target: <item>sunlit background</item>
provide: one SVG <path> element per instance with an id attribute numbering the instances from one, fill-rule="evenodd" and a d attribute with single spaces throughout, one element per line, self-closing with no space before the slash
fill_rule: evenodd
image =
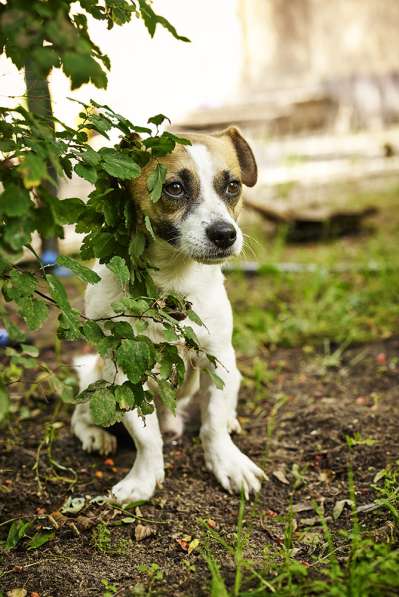
<path id="1" fill-rule="evenodd" d="M 179 42 L 164 29 L 158 26 L 153 40 L 139 19 L 108 31 L 104 23 L 90 18 L 90 29 L 94 40 L 110 58 L 112 66 L 107 90 L 100 90 L 89 84 L 71 92 L 68 80 L 58 68 L 49 77 L 54 112 L 57 117 L 74 126 L 78 121 L 79 105 L 67 99 L 71 97 L 87 102 L 92 98 L 142 125 L 154 114 L 162 112 L 170 118 L 174 126 L 209 131 L 220 129 L 233 123 L 241 127 L 253 146 L 259 166 L 259 182 L 256 188 L 247 192 L 246 203 L 269 215 L 284 217 L 288 205 L 300 203 L 306 212 L 319 209 L 320 201 L 325 206 L 326 188 L 340 182 L 378 186 L 399 172 L 399 130 L 397 124 L 399 117 L 399 3 L 395 0 L 335 0 L 328 2 L 312 0 L 204 0 L 155 0 L 154 8 L 170 20 L 180 34 L 189 37 L 190 43 Z M 0 96 L 3 104 L 8 105 L 24 101 L 25 85 L 23 77 L 7 59 L 0 58 Z M 71 194 L 71 188 L 62 184 L 61 196 Z"/>

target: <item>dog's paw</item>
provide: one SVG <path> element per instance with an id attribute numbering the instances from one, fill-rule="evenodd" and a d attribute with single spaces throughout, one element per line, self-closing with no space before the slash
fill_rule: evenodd
<path id="1" fill-rule="evenodd" d="M 103 456 L 116 452 L 117 444 L 116 437 L 102 428 L 92 425 L 93 426 L 88 426 L 81 430 L 78 436 L 82 444 L 83 449 L 88 452 L 98 452 Z"/>
<path id="2" fill-rule="evenodd" d="M 184 429 L 184 420 L 182 416 L 178 414 L 174 415 L 169 412 L 165 412 L 162 416 L 160 420 L 160 427 L 162 434 L 169 435 L 171 439 L 176 439 L 181 437 L 183 433 Z"/>
<path id="3" fill-rule="evenodd" d="M 212 471 L 217 479 L 224 488 L 230 493 L 234 492 L 239 493 L 242 489 L 247 500 L 251 493 L 257 493 L 261 487 L 261 481 L 267 478 L 264 472 L 234 445 L 233 441 L 226 441 L 221 445 L 208 446 L 205 450 L 205 457 L 207 468 Z"/>
<path id="4" fill-rule="evenodd" d="M 130 473 L 112 488 L 110 497 L 111 501 L 115 501 L 121 504 L 143 500 L 144 501 L 149 500 L 154 494 L 156 487 L 164 481 L 164 475 L 163 471 L 156 474 L 150 471 L 145 476 L 132 473 Z"/>

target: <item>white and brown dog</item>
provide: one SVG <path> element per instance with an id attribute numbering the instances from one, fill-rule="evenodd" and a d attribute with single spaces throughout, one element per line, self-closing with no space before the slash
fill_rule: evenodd
<path id="1" fill-rule="evenodd" d="M 236 408 L 240 379 L 232 343 L 232 309 L 225 290 L 221 264 L 227 257 L 241 253 L 244 238 L 236 221 L 241 203 L 242 185 L 253 186 L 257 179 L 257 166 L 251 149 L 238 130 L 233 127 L 215 135 L 183 134 L 192 142 L 191 146 L 177 145 L 172 154 L 158 160 L 168 168 L 161 199 L 155 204 L 150 200 L 146 184 L 151 165 L 144 169 L 140 177 L 132 182 L 132 194 L 142 213 L 150 217 L 159 238 L 149 246 L 149 259 L 157 269 L 152 278 L 163 292 L 176 291 L 185 295 L 206 326 L 192 325 L 204 350 L 214 355 L 222 365 L 215 371 L 224 381 L 224 389 L 217 389 L 201 370 L 208 363 L 197 360 L 194 364 L 186 358 L 187 370 L 186 379 L 178 394 L 177 415 L 173 416 L 157 403 L 157 410 L 142 420 L 134 410 L 126 413 L 122 421 L 136 444 L 137 455 L 132 469 L 112 490 L 112 498 L 121 503 L 150 499 L 157 485 L 164 480 L 164 466 L 161 431 L 181 435 L 185 419 L 195 404 L 201 412 L 200 436 L 204 451 L 206 466 L 228 492 L 243 490 L 246 497 L 258 491 L 264 474 L 232 441 L 229 433 L 239 430 Z M 98 264 L 94 267 L 103 280 L 94 286 L 89 286 L 86 293 L 86 315 L 92 319 L 113 316 L 111 304 L 121 296 L 121 289 L 115 276 L 105 266 Z M 72 420 L 72 429 L 87 451 L 97 450 L 103 455 L 116 449 L 116 438 L 105 430 L 94 425 L 87 404 L 80 404 L 75 409 Z M 101 378 L 111 381 L 115 379 L 115 366 L 92 356 L 80 357 L 77 364 L 81 389 Z M 162 341 L 158 330 L 155 326 L 146 333 L 155 341 Z M 118 372 L 115 383 L 123 383 L 127 378 Z"/>

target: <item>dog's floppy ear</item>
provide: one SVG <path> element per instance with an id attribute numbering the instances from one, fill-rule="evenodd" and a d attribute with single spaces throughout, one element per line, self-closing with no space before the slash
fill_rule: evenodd
<path id="1" fill-rule="evenodd" d="M 232 142 L 237 155 L 241 170 L 242 178 L 242 182 L 247 186 L 251 187 L 255 185 L 257 181 L 257 174 L 258 176 L 257 166 L 254 155 L 249 145 L 242 135 L 238 128 L 232 126 L 219 133 L 219 136 L 228 136 Z"/>

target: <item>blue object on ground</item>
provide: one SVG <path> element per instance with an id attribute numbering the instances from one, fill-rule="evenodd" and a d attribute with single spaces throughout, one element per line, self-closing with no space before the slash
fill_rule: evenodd
<path id="1" fill-rule="evenodd" d="M 42 264 L 45 266 L 54 266 L 56 263 L 56 259 L 57 261 L 58 254 L 56 251 L 52 250 L 46 250 L 42 253 L 41 258 Z"/>
<path id="2" fill-rule="evenodd" d="M 57 251 L 48 249 L 44 251 L 41 256 L 41 261 L 44 266 L 54 266 L 53 273 L 59 277 L 68 277 L 73 275 L 70 269 L 63 266 L 58 266 L 56 263 L 58 255 Z"/>
<path id="3" fill-rule="evenodd" d="M 6 329 L 4 328 L 0 328 L 0 347 L 5 347 L 9 345 L 9 341 L 10 341 L 9 335 Z"/>

